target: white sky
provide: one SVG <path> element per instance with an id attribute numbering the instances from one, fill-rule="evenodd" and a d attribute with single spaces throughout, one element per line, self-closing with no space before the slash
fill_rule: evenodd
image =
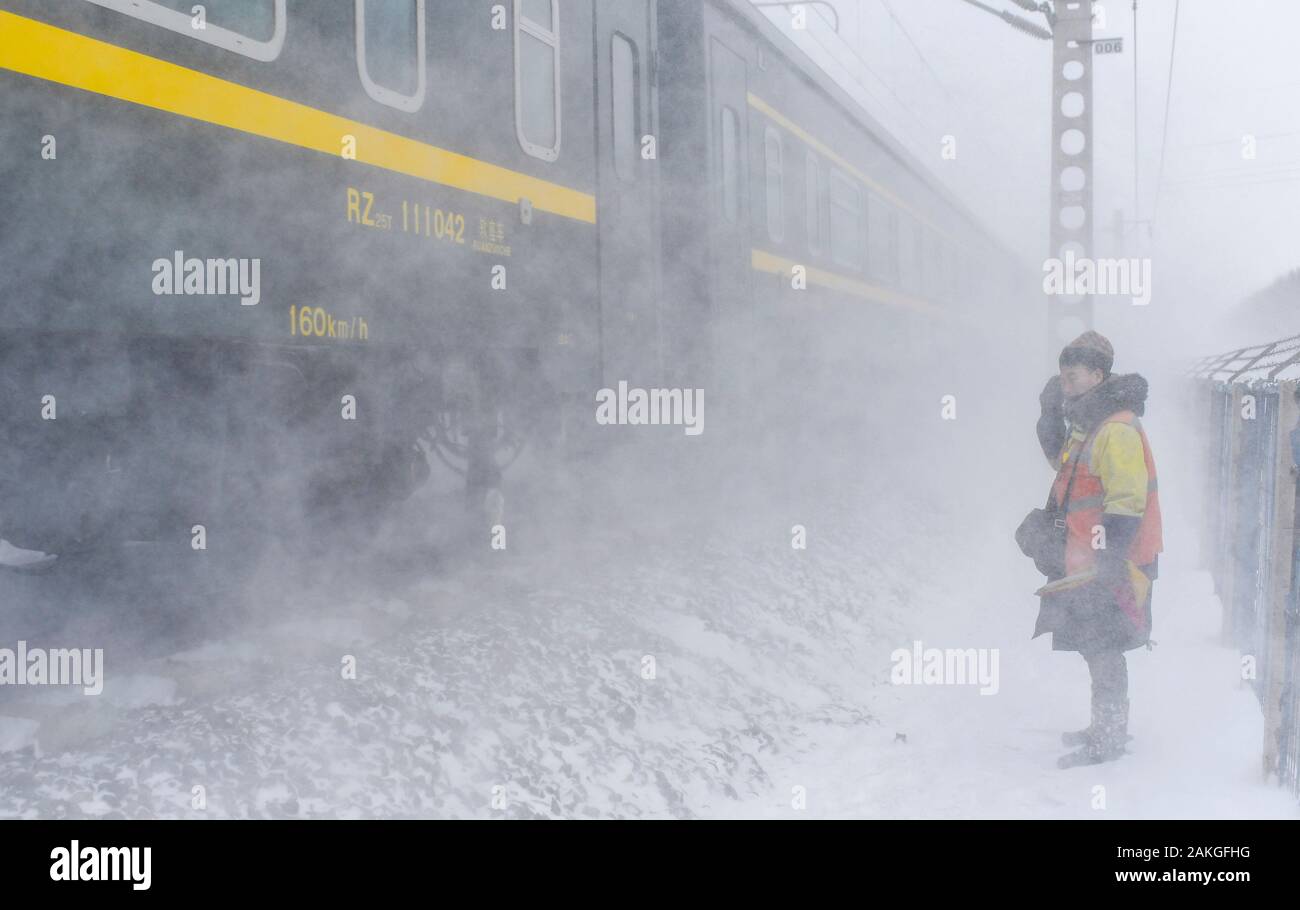
<path id="1" fill-rule="evenodd" d="M 1094 30 L 1095 37 L 1124 36 L 1124 53 L 1095 59 L 1094 76 L 1095 255 L 1152 257 L 1155 301 L 1144 309 L 1097 299 L 1098 327 L 1104 331 L 1160 333 L 1166 347 L 1190 356 L 1246 340 L 1265 340 L 1300 331 L 1300 305 L 1295 325 L 1269 327 L 1221 322 L 1239 300 L 1300 263 L 1300 55 L 1300 2 L 1293 0 L 1181 0 L 1163 181 L 1159 177 L 1175 0 L 1138 0 L 1139 218 L 1154 219 L 1151 235 L 1130 225 L 1118 244 L 1112 229 L 1116 209 L 1134 221 L 1134 69 L 1132 0 L 1103 0 L 1107 27 Z M 1048 254 L 1051 44 L 1020 33 L 996 17 L 957 0 L 833 0 L 842 21 L 838 37 L 829 30 L 825 12 L 809 6 L 809 31 L 794 33 L 784 8 L 763 11 L 848 89 L 1008 243 L 1036 262 Z M 940 159 L 941 139 L 949 133 L 959 142 L 956 161 Z M 1249 133 L 1257 138 L 1257 158 L 1243 159 L 1242 140 Z M 1043 17 L 1022 12 L 1008 0 L 985 1 L 1044 23 Z"/>

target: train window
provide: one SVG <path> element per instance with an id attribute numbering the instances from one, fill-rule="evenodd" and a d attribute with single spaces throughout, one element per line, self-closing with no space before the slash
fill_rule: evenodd
<path id="1" fill-rule="evenodd" d="M 639 77 L 638 52 L 635 44 L 622 34 L 615 33 L 611 38 L 612 108 L 612 148 L 616 172 L 621 179 L 628 181 L 635 179 L 637 172 L 639 138 L 638 117 Z"/>
<path id="2" fill-rule="evenodd" d="M 524 152 L 546 161 L 557 161 L 561 142 L 561 81 L 558 0 L 515 0 L 515 35 L 514 48 L 516 109 L 515 114 L 517 135 Z"/>
<path id="3" fill-rule="evenodd" d="M 425 0 L 355 0 L 356 57 L 359 75 L 367 94 L 376 101 L 407 112 L 415 112 L 421 107 L 425 93 Z"/>
<path id="4" fill-rule="evenodd" d="M 721 110 L 721 124 L 720 135 L 722 208 L 724 217 L 730 223 L 738 222 L 740 201 L 739 120 L 737 112 L 729 106 L 723 106 Z"/>
<path id="5" fill-rule="evenodd" d="M 96 5 L 110 9 L 259 61 L 270 62 L 278 57 L 283 46 L 286 30 L 285 0 L 206 0 L 201 5 L 189 0 L 88 0 Z"/>
<path id="6" fill-rule="evenodd" d="M 784 236 L 783 178 L 783 149 L 780 136 L 770 125 L 765 131 L 765 173 L 767 220 L 768 233 L 771 240 L 777 243 L 783 242 Z"/>
<path id="7" fill-rule="evenodd" d="M 832 258 L 842 265 L 861 269 L 862 244 L 861 239 L 861 203 L 859 187 L 837 169 L 830 169 L 830 242 Z"/>
<path id="8" fill-rule="evenodd" d="M 806 155 L 807 233 L 809 250 L 814 253 L 820 253 L 823 247 L 822 234 L 823 213 L 825 209 L 825 181 L 823 181 L 821 163 L 810 150 Z"/>

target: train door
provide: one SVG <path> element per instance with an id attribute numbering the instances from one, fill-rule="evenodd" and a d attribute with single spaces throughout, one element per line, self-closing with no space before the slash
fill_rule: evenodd
<path id="1" fill-rule="evenodd" d="M 751 269 L 750 204 L 748 129 L 748 93 L 746 60 L 714 36 L 709 43 L 709 102 L 711 147 L 709 165 L 711 278 L 710 282 L 713 364 L 711 383 L 727 399 L 735 388 L 746 384 L 741 373 L 751 365 L 746 345 L 750 338 L 749 314 Z"/>
<path id="2" fill-rule="evenodd" d="M 713 207 L 715 212 L 713 238 L 714 285 L 712 289 L 715 315 L 723 316 L 734 315 L 749 299 L 750 246 L 749 227 L 748 128 L 748 94 L 746 61 L 715 37 L 710 42 L 711 132 L 713 139 L 711 157 Z"/>
<path id="3" fill-rule="evenodd" d="M 600 271 L 602 355 L 606 384 L 626 379 L 633 385 L 658 383 L 661 377 L 659 299 L 659 230 L 657 179 L 657 95 L 654 84 L 654 0 L 619 0 L 596 3 L 597 151 L 599 183 Z"/>

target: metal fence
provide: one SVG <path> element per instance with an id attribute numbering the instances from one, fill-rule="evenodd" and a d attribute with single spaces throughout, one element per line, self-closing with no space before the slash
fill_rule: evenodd
<path id="1" fill-rule="evenodd" d="M 1300 373 L 1300 336 L 1205 359 L 1193 371 L 1197 384 L 1197 410 L 1209 416 L 1206 457 L 1206 562 L 1224 609 L 1222 631 L 1224 642 L 1241 650 L 1244 671 L 1258 698 L 1265 717 L 1264 770 L 1300 797 L 1300 609 L 1300 538 L 1296 533 L 1297 497 L 1296 463 L 1300 447 L 1298 383 L 1288 375 Z"/>

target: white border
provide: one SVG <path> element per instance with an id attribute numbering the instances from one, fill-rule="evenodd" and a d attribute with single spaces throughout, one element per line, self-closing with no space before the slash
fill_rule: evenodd
<path id="1" fill-rule="evenodd" d="M 162 6 L 152 0 L 87 0 L 94 4 L 133 17 L 221 48 L 263 62 L 272 62 L 280 55 L 285 39 L 287 27 L 285 0 L 273 0 L 275 21 L 272 37 L 266 41 L 260 41 L 208 22 L 202 30 L 192 28 L 192 15 Z M 195 5 L 202 5 L 202 0 L 195 0 Z"/>
<path id="2" fill-rule="evenodd" d="M 365 36 L 365 0 L 355 0 L 355 42 L 358 73 L 366 93 L 375 101 L 408 113 L 415 113 L 422 107 L 426 91 L 426 47 L 425 0 L 416 0 L 417 76 L 417 87 L 414 95 L 406 95 L 376 83 L 369 74 L 366 61 Z"/>
<path id="3" fill-rule="evenodd" d="M 551 0 L 552 20 L 552 32 L 522 15 L 522 0 L 514 0 L 514 14 L 515 18 L 514 39 L 515 125 L 517 137 L 523 150 L 530 155 L 551 163 L 558 159 L 561 145 L 561 98 L 562 76 L 559 31 L 560 24 L 558 0 Z M 525 31 L 531 36 L 551 47 L 554 64 L 554 98 L 555 142 L 554 147 L 545 147 L 532 142 L 525 136 L 523 124 L 521 71 L 520 66 L 520 31 Z"/>

